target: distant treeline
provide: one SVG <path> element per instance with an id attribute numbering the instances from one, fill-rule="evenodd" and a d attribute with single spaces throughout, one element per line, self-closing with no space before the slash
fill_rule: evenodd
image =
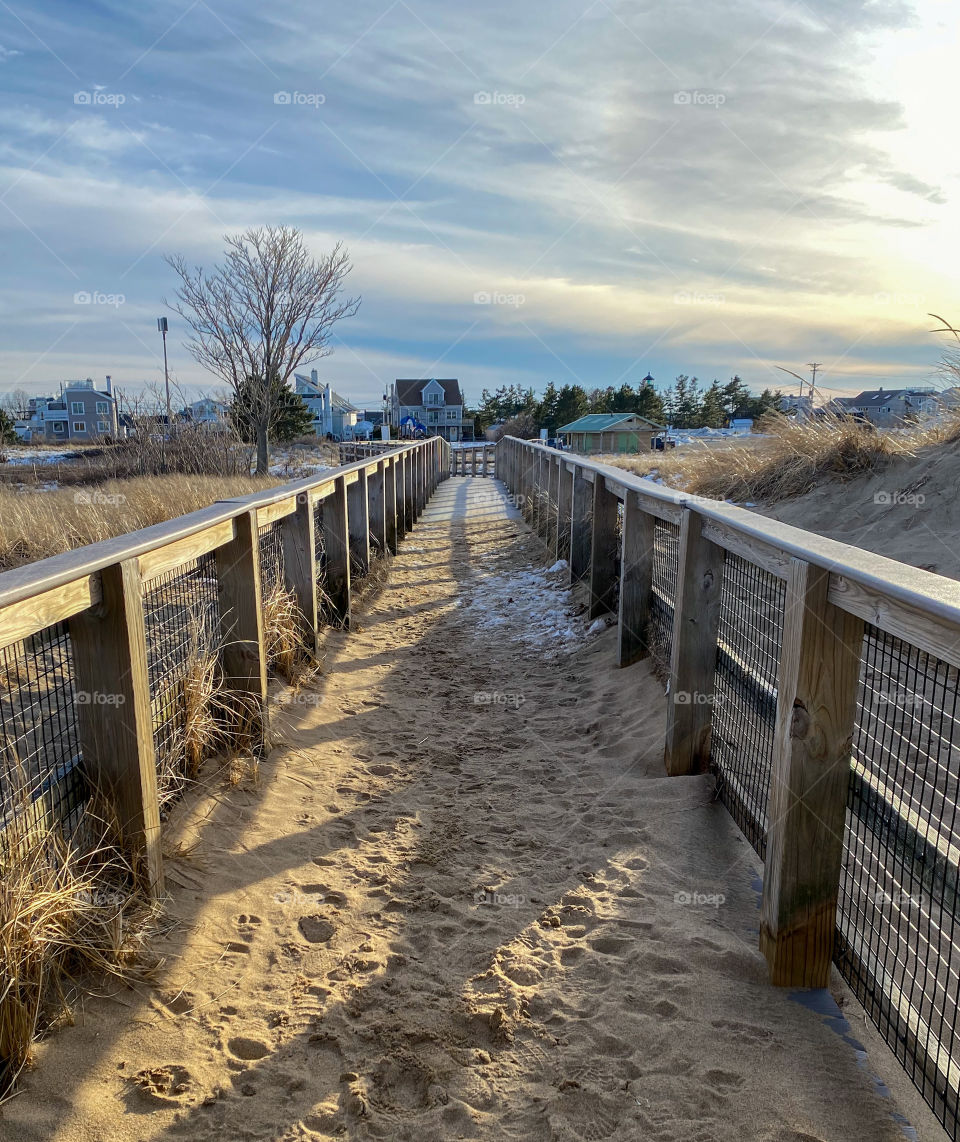
<path id="1" fill-rule="evenodd" d="M 650 382 L 642 382 L 638 388 L 626 384 L 588 390 L 576 384 L 558 387 L 551 382 L 539 399 L 532 388 L 525 389 L 518 385 L 502 386 L 493 393 L 483 389 L 479 405 L 468 413 L 474 417 L 478 433 L 497 421 L 511 421 L 517 433 L 535 435 L 540 428 L 547 428 L 552 432 L 588 413 L 635 412 L 656 423 L 681 428 L 726 427 L 732 419 L 749 418 L 757 419 L 770 410 L 779 409 L 782 392 L 766 389 L 758 396 L 753 395 L 737 375 L 724 385 L 715 380 L 705 388 L 696 378 L 680 375 L 670 387 L 660 392 Z"/>

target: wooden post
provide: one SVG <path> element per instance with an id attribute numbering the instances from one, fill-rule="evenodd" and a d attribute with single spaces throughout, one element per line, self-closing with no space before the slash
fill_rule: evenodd
<path id="1" fill-rule="evenodd" d="M 367 575 L 370 563 L 368 484 L 366 469 L 360 469 L 357 474 L 359 478 L 348 486 L 348 519 L 349 541 L 352 569 L 359 575 Z"/>
<path id="2" fill-rule="evenodd" d="M 557 533 L 556 537 L 555 556 L 557 560 L 564 559 L 569 561 L 571 550 L 571 528 L 573 483 L 574 475 L 561 455 L 559 460 L 558 481 Z"/>
<path id="3" fill-rule="evenodd" d="M 386 532 L 385 488 L 385 462 L 381 460 L 377 464 L 376 468 L 368 475 L 368 502 L 370 542 L 376 550 L 376 554 L 383 558 L 387 551 Z"/>
<path id="4" fill-rule="evenodd" d="M 625 498 L 622 526 L 621 561 L 618 636 L 618 665 L 625 667 L 647 656 L 649 652 L 647 638 L 652 598 L 653 566 L 656 518 L 641 510 L 635 495 L 628 491 Z"/>
<path id="5" fill-rule="evenodd" d="M 260 574 L 259 535 L 256 510 L 252 509 L 236 518 L 236 537 L 232 542 L 216 550 L 221 620 L 224 643 L 222 654 L 225 685 L 228 690 L 241 695 L 262 709 L 265 724 L 267 676 L 264 647 L 262 595 Z"/>
<path id="6" fill-rule="evenodd" d="M 589 617 L 593 619 L 612 611 L 617 584 L 617 567 L 618 543 L 617 530 L 619 498 L 606 487 L 606 480 L 598 471 L 594 476 L 593 499 L 593 518 L 591 552 L 591 600 Z"/>
<path id="7" fill-rule="evenodd" d="M 313 655 L 317 653 L 318 643 L 319 621 L 316 584 L 317 580 L 315 542 L 315 522 L 314 511 L 309 492 L 305 491 L 298 494 L 296 511 L 282 520 L 281 527 L 284 579 L 285 587 L 295 596 L 304 647 Z"/>
<path id="8" fill-rule="evenodd" d="M 323 501 L 323 530 L 326 561 L 326 593 L 330 601 L 331 619 L 346 628 L 350 626 L 351 612 L 351 582 L 347 492 L 345 477 L 341 476 L 335 479 L 333 492 Z"/>
<path id="9" fill-rule="evenodd" d="M 591 539 L 590 513 L 592 509 L 593 489 L 590 482 L 583 477 L 583 468 L 577 464 L 574 470 L 572 483 L 570 559 L 570 581 L 575 584 L 586 575 L 590 567 Z"/>
<path id="10" fill-rule="evenodd" d="M 785 606 L 773 758 L 768 805 L 768 828 L 761 915 L 760 948 L 768 961 L 771 983 L 780 986 L 826 988 L 829 982 L 834 941 L 859 671 L 865 623 L 827 602 L 829 571 L 795 558 L 790 563 Z"/>
<path id="11" fill-rule="evenodd" d="M 406 510 L 406 453 L 401 453 L 395 459 L 396 517 L 398 541 L 404 537 L 407 531 Z"/>
<path id="12" fill-rule="evenodd" d="M 397 479 L 397 464 L 395 459 L 390 459 L 385 462 L 384 485 L 385 537 L 387 549 L 390 553 L 395 555 L 398 550 L 398 522 L 396 477 Z"/>
<path id="13" fill-rule="evenodd" d="M 487 446 L 484 446 L 482 450 L 482 477 L 488 477 L 488 458 L 489 450 Z"/>
<path id="14" fill-rule="evenodd" d="M 717 639 L 725 552 L 702 536 L 702 517 L 695 510 L 685 509 L 680 526 L 679 561 L 674 612 L 665 751 L 665 767 L 670 776 L 705 772 L 710 754 Z"/>
<path id="15" fill-rule="evenodd" d="M 150 895 L 157 899 L 164 891 L 156 768 L 141 582 L 138 561 L 134 557 L 101 570 L 102 602 L 68 620 L 74 662 L 78 721 L 83 763 L 91 777 L 112 800 L 124 836 L 129 837 L 135 853 L 142 856 Z"/>
<path id="16" fill-rule="evenodd" d="M 414 495 L 413 491 L 414 471 L 414 454 L 411 450 L 404 454 L 404 529 L 406 534 L 412 530 L 414 522 Z"/>
<path id="17" fill-rule="evenodd" d="M 548 455 L 548 503 L 547 524 L 544 539 L 549 552 L 553 553 L 556 547 L 557 527 L 557 518 L 559 475 L 559 469 L 554 455 Z"/>

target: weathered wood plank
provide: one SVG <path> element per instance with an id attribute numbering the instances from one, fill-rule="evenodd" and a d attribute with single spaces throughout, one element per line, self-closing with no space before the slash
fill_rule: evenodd
<path id="1" fill-rule="evenodd" d="M 369 527 L 370 543 L 376 555 L 382 557 L 387 551 L 386 532 L 385 486 L 385 463 L 380 461 L 373 472 L 369 474 L 367 480 Z"/>
<path id="2" fill-rule="evenodd" d="M 366 575 L 369 570 L 370 560 L 369 510 L 368 497 L 368 478 L 365 469 L 357 472 L 357 481 L 348 487 L 348 520 L 351 561 L 351 570 L 359 575 Z"/>
<path id="3" fill-rule="evenodd" d="M 235 536 L 235 520 L 229 519 L 167 545 L 141 555 L 138 560 L 140 574 L 143 580 L 148 582 L 184 564 L 201 557 L 232 541 Z"/>
<path id="4" fill-rule="evenodd" d="M 706 770 L 710 754 L 717 639 L 725 552 L 702 536 L 702 517 L 697 511 L 687 510 L 680 526 L 679 561 L 674 616 L 665 748 L 665 768 L 670 775 L 698 773 Z"/>
<path id="5" fill-rule="evenodd" d="M 351 584 L 347 492 L 345 480 L 341 477 L 335 483 L 334 493 L 324 501 L 323 520 L 324 548 L 326 559 L 326 581 L 325 590 L 328 600 L 331 621 L 348 628 L 351 618 Z"/>
<path id="6" fill-rule="evenodd" d="M 617 570 L 618 540 L 617 529 L 619 500 L 616 495 L 608 490 L 603 480 L 596 480 L 593 489 L 593 521 L 591 531 L 590 581 L 590 604 L 589 617 L 593 619 L 613 611 L 617 586 Z"/>
<path id="7" fill-rule="evenodd" d="M 6 647 L 59 622 L 68 619 L 101 601 L 100 571 L 51 589 L 0 611 L 0 648 Z"/>
<path id="8" fill-rule="evenodd" d="M 589 570 L 592 540 L 591 533 L 591 518 L 593 502 L 593 493 L 591 484 L 584 479 L 580 467 L 575 467 L 572 479 L 570 556 L 570 575 L 571 583 L 575 583 L 585 577 Z"/>
<path id="9" fill-rule="evenodd" d="M 69 625 L 74 666 L 79 733 L 84 766 L 90 780 L 108 796 L 118 816 L 121 832 L 142 858 L 151 895 L 159 898 L 164 888 L 154 745 L 141 580 L 136 559 L 128 559 L 100 571 L 101 597 L 96 606 L 73 616 Z"/>
<path id="10" fill-rule="evenodd" d="M 761 916 L 760 948 L 768 960 L 771 980 L 775 985 L 823 988 L 829 984 L 842 860 L 851 751 L 864 622 L 828 603 L 828 571 L 794 559 L 787 583 L 774 748 L 768 804 L 768 829 Z"/>
<path id="11" fill-rule="evenodd" d="M 225 687 L 236 699 L 237 716 L 248 724 L 256 734 L 258 721 L 263 735 L 267 734 L 267 669 L 264 635 L 257 513 L 255 508 L 236 518 L 236 538 L 229 544 L 218 548 L 216 554 L 223 645 L 222 658 Z"/>
<path id="12" fill-rule="evenodd" d="M 618 665 L 625 667 L 647 656 L 649 652 L 647 638 L 652 597 L 654 548 L 655 540 L 655 518 L 642 509 L 636 495 L 628 494 L 624 502 L 621 550 L 621 567 L 618 634 Z"/>
<path id="13" fill-rule="evenodd" d="M 311 655 L 316 655 L 318 648 L 319 620 L 317 601 L 317 574 L 315 548 L 315 518 L 314 509 L 308 493 L 298 495 L 294 513 L 284 517 L 282 528 L 283 564 L 285 587 L 293 593 L 296 603 L 303 644 Z"/>

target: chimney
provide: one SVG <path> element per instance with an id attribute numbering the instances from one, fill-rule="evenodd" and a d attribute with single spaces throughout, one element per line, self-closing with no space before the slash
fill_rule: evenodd
<path id="1" fill-rule="evenodd" d="M 106 380 L 106 393 L 112 396 L 112 383 L 110 375 L 106 375 L 105 382 Z"/>
<path id="2" fill-rule="evenodd" d="M 316 368 L 311 370 L 310 378 L 315 390 L 318 386 L 318 374 Z"/>

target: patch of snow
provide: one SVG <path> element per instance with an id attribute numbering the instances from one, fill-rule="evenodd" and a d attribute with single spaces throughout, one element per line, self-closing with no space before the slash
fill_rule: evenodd
<path id="1" fill-rule="evenodd" d="M 598 634 L 607 628 L 607 622 L 603 617 L 599 617 L 591 623 L 587 629 L 586 634 L 591 635 Z"/>
<path id="2" fill-rule="evenodd" d="M 555 573 L 567 569 L 569 566 L 568 560 L 561 559 L 557 561 L 549 568 L 547 573 Z"/>
<path id="3" fill-rule="evenodd" d="M 548 577 L 551 571 L 532 568 L 528 570 L 505 572 L 480 572 L 469 584 L 468 600 L 463 608 L 463 616 L 481 631 L 497 631 L 508 635 L 511 640 L 536 650 L 547 659 L 553 658 L 581 643 L 587 634 L 583 617 L 579 614 L 569 586 Z M 599 630 L 606 627 L 602 621 Z"/>
<path id="4" fill-rule="evenodd" d="M 78 454 L 74 451 L 58 450 L 24 447 L 4 447 L 0 454 L 5 456 L 5 463 L 12 466 L 38 464 L 36 465 L 62 463 L 77 458 Z"/>

